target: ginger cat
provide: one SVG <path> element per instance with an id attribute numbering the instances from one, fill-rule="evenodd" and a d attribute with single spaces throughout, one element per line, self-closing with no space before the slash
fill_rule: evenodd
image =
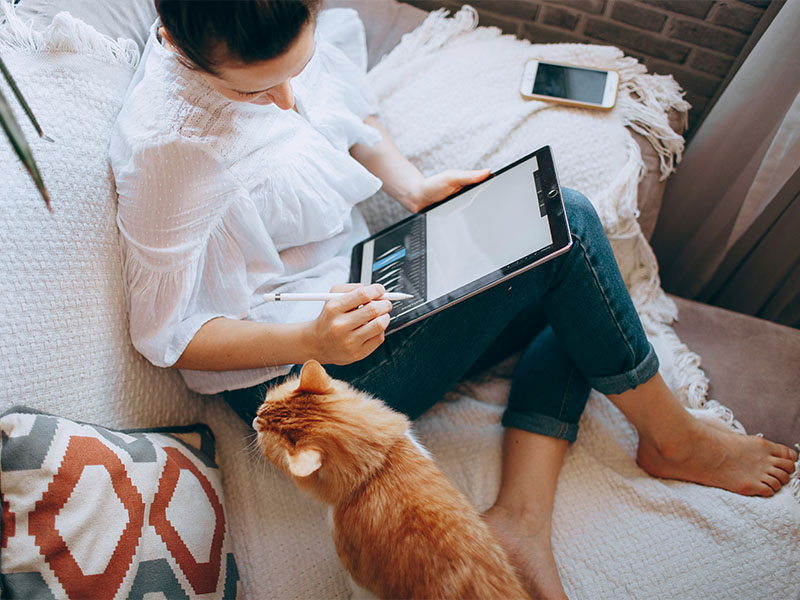
<path id="1" fill-rule="evenodd" d="M 300 487 L 333 507 L 333 534 L 338 556 L 357 584 L 382 598 L 528 598 L 506 555 L 467 498 L 450 484 L 424 449 L 410 436 L 410 420 L 368 395 L 329 377 L 318 361 L 307 361 L 298 378 L 290 379 L 268 392 L 253 424 L 265 455 Z"/>

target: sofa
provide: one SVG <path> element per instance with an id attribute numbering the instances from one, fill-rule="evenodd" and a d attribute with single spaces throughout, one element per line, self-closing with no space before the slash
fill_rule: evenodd
<path id="1" fill-rule="evenodd" d="M 23 0 L 0 27 L 0 52 L 54 144 L 38 139 L 15 107 L 53 197 L 54 214 L 49 214 L 8 147 L 0 145 L 7 172 L 0 201 L 2 251 L 0 376 L 3 413 L 17 406 L 114 431 L 112 437 L 132 443 L 143 435 L 128 430 L 208 426 L 216 442 L 217 490 L 226 532 L 219 586 L 204 596 L 176 566 L 177 553 L 166 546 L 157 562 L 143 535 L 127 569 L 108 597 L 133 596 L 143 566 L 168 565 L 176 597 L 180 597 L 299 598 L 347 597 L 351 591 L 328 534 L 324 507 L 300 492 L 252 448 L 252 433 L 218 397 L 202 397 L 187 390 L 177 372 L 152 366 L 130 346 L 117 240 L 113 179 L 105 154 L 109 133 L 154 14 L 149 1 L 88 3 L 80 0 Z M 554 552 L 569 596 L 577 598 L 715 598 L 800 597 L 796 566 L 800 558 L 800 488 L 795 481 L 770 499 L 740 497 L 721 490 L 649 477 L 635 465 L 635 433 L 608 401 L 593 394 L 577 440 L 569 450 L 559 484 L 554 515 Z M 800 441 L 800 331 L 684 299 L 672 298 L 678 317 L 665 334 L 677 358 L 668 368 L 694 373 L 682 397 L 696 398 L 692 409 L 727 426 L 790 444 Z M 490 504 L 498 486 L 502 405 L 515 359 L 511 357 L 459 385 L 414 425 L 446 475 L 482 510 Z M 331 7 L 356 9 L 365 26 L 368 68 L 376 67 L 408 33 L 423 26 L 428 13 L 392 0 L 330 0 Z M 638 202 L 635 237 L 648 238 L 656 225 L 664 184 L 664 159 L 644 135 L 633 134 L 644 168 L 632 174 Z M 3 470 L 3 539 L 25 536 L 26 521 L 7 507 L 13 475 Z M 18 563 L 5 542 L 0 550 L 0 589 L 9 594 Z M 55 566 L 42 560 L 41 582 L 57 597 L 69 595 Z M 204 433 L 182 429 L 175 435 L 192 437 L 195 449 L 210 447 Z M 116 534 L 104 523 L 85 551 Z M 385 197 L 373 200 L 372 225 L 379 226 Z M 684 118 L 678 109 L 663 114 L 679 132 Z M 676 314 L 672 304 L 663 303 L 665 324 Z M 27 432 L 3 430 L 3 444 Z M 386 122 L 400 122 L 386 104 Z M 183 527 L 192 528 L 191 515 L 183 515 Z"/>

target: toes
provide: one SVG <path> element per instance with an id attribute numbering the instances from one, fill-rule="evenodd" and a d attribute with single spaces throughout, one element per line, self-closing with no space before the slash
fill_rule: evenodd
<path id="1" fill-rule="evenodd" d="M 771 463 L 771 466 L 775 467 L 790 475 L 794 472 L 795 468 L 795 462 L 789 459 L 774 458 Z"/>
<path id="2" fill-rule="evenodd" d="M 771 442 L 770 441 L 768 447 L 772 455 L 783 459 L 787 459 L 792 461 L 796 461 L 798 457 L 798 453 L 793 449 L 785 445 Z"/>
<path id="3" fill-rule="evenodd" d="M 766 471 L 769 475 L 780 481 L 781 485 L 784 485 L 788 483 L 790 479 L 790 474 L 786 471 L 780 468 L 776 467 L 771 467 Z"/>
<path id="4" fill-rule="evenodd" d="M 775 479 L 766 474 L 762 476 L 762 481 L 755 480 L 753 481 L 745 481 L 728 489 L 733 492 L 745 496 L 764 496 L 766 497 L 774 495 L 775 491 L 771 486 L 766 483 L 767 479 Z"/>
<path id="5" fill-rule="evenodd" d="M 753 494 L 746 494 L 749 495 L 758 495 L 764 497 L 769 497 L 774 495 L 776 491 L 780 490 L 780 484 L 775 478 L 767 476 L 765 479 L 769 479 L 773 481 L 777 484 L 777 489 L 765 482 L 762 482 L 753 487 Z"/>
<path id="6" fill-rule="evenodd" d="M 782 484 L 780 480 L 771 474 L 767 474 L 763 477 L 762 482 L 769 486 L 774 492 L 778 492 L 781 488 L 783 484 Z"/>

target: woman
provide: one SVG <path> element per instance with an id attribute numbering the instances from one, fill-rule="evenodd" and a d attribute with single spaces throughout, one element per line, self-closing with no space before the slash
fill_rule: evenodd
<path id="1" fill-rule="evenodd" d="M 378 107 L 361 71 L 332 40 L 352 45 L 353 17 L 319 10 L 319 0 L 220 2 L 155 1 L 160 14 L 114 130 L 109 154 L 119 193 L 118 221 L 130 302 L 132 340 L 137 349 L 157 366 L 179 368 L 188 386 L 201 393 L 220 393 L 249 424 L 265 390 L 312 357 L 324 364 L 331 375 L 368 391 L 412 417 L 419 416 L 463 376 L 524 346 L 506 412 L 502 484 L 496 503 L 484 517 L 516 562 L 536 597 L 564 597 L 550 545 L 551 518 L 557 475 L 592 386 L 606 394 L 639 432 L 638 463 L 651 474 L 724 488 L 737 493 L 770 496 L 789 480 L 797 453 L 783 445 L 712 429 L 689 416 L 658 374 L 658 361 L 635 312 L 598 219 L 589 202 L 575 191 L 563 191 L 575 245 L 568 253 L 384 339 L 392 303 L 381 299 L 383 287 L 347 285 L 350 249 L 368 233 L 355 205 L 381 188 L 413 212 L 487 176 L 489 171 L 446 171 L 426 178 L 403 157 L 375 116 Z M 266 292 L 330 290 L 348 293 L 321 306 L 310 303 L 263 303 Z"/>

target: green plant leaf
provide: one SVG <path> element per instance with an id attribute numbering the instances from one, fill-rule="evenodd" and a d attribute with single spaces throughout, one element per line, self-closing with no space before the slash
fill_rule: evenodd
<path id="1" fill-rule="evenodd" d="M 35 162 L 31 149 L 25 138 L 23 133 L 4 95 L 0 92 L 0 125 L 4 130 L 16 153 L 34 181 L 47 206 L 48 210 L 52 211 L 49 195 L 46 189 L 40 173 Z"/>
<path id="2" fill-rule="evenodd" d="M 46 136 L 44 134 L 30 107 L 29 106 L 5 65 L 1 56 L 0 58 L 0 70 L 15 96 L 33 125 L 40 137 L 44 137 L 50 141 L 54 141 Z"/>

